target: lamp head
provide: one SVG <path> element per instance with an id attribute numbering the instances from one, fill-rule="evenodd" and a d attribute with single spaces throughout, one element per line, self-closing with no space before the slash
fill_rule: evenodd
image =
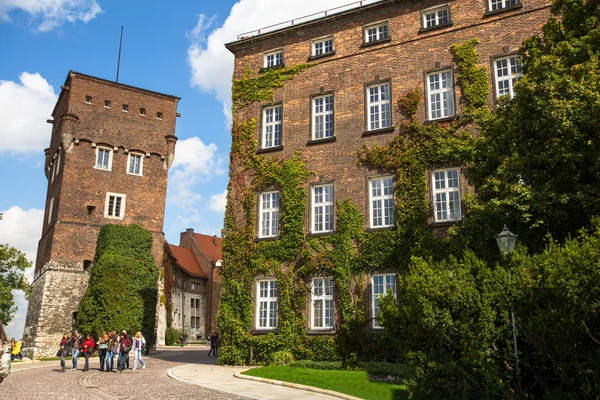
<path id="1" fill-rule="evenodd" d="M 505 224 L 502 232 L 496 235 L 496 241 L 501 252 L 506 255 L 514 250 L 516 243 L 518 235 L 511 233 Z"/>

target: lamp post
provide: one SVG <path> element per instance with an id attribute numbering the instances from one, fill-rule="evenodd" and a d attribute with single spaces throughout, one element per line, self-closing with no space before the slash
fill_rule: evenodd
<path id="1" fill-rule="evenodd" d="M 514 250 L 516 243 L 518 235 L 511 233 L 505 224 L 502 232 L 496 235 L 496 241 L 501 252 L 505 256 Z M 518 388 L 520 388 L 520 378 L 519 359 L 518 355 L 516 331 L 514 313 L 511 309 L 511 319 L 513 338 L 513 342 L 515 358 L 515 382 Z M 511 274 L 510 269 L 508 270 L 509 282 L 511 279 Z"/>

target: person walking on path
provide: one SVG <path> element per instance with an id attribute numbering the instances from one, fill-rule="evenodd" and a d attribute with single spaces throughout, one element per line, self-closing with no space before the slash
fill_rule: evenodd
<path id="1" fill-rule="evenodd" d="M 86 338 L 83 343 L 83 352 L 85 359 L 84 369 L 83 370 L 84 372 L 89 371 L 89 360 L 90 356 L 93 352 L 95 347 L 95 343 L 94 339 L 91 334 L 88 334 Z"/>
<path id="2" fill-rule="evenodd" d="M 214 332 L 210 337 L 210 350 L 208 354 L 208 356 L 210 356 L 212 352 L 213 356 L 217 356 L 217 349 L 218 333 Z"/>
<path id="3" fill-rule="evenodd" d="M 100 367 L 100 371 L 104 371 L 104 366 L 108 350 L 109 337 L 106 331 L 104 331 L 99 339 L 97 343 L 98 344 L 99 354 Z"/>
<path id="4" fill-rule="evenodd" d="M 128 355 L 131 350 L 132 343 L 125 331 L 122 331 L 120 336 L 119 349 L 118 366 L 118 370 L 121 374 L 125 368 L 126 363 L 125 361 L 128 357 Z"/>
<path id="5" fill-rule="evenodd" d="M 11 349 L 9 340 L 5 332 L 4 327 L 2 321 L 0 321 L 0 384 L 10 372 L 11 354 Z"/>
<path id="6" fill-rule="evenodd" d="M 110 335 L 109 345 L 108 350 L 106 361 L 106 371 L 113 372 L 115 355 L 119 354 L 119 337 L 116 333 L 116 331 L 112 331 Z"/>
<path id="7" fill-rule="evenodd" d="M 76 370 L 77 368 L 77 358 L 79 354 L 83 347 L 82 343 L 82 339 L 77 330 L 75 330 L 75 331 L 72 338 L 71 338 L 72 360 L 72 370 Z"/>
<path id="8" fill-rule="evenodd" d="M 141 364 L 143 369 L 145 369 L 145 363 L 142 355 L 144 348 L 146 344 L 146 340 L 145 339 L 140 331 L 138 331 L 135 336 L 133 341 L 134 361 L 133 366 L 133 370 L 137 370 L 138 359 Z"/>
<path id="9" fill-rule="evenodd" d="M 61 372 L 65 372 L 66 367 L 65 366 L 65 357 L 67 357 L 69 352 L 71 352 L 71 344 L 70 337 L 69 333 L 66 333 L 61 341 L 60 346 L 60 360 Z"/>

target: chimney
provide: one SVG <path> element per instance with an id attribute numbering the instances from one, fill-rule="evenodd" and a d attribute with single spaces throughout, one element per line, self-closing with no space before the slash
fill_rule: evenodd
<path id="1" fill-rule="evenodd" d="M 217 246 L 217 235 L 214 235 L 213 238 L 213 242 L 214 246 Z"/>

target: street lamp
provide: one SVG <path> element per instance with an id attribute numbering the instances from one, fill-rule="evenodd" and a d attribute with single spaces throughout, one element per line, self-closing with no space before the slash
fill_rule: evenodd
<path id="1" fill-rule="evenodd" d="M 511 233 L 505 224 L 502 232 L 496 235 L 496 241 L 501 252 L 505 256 L 514 250 L 516 243 L 518 235 Z M 518 353 L 517 344 L 516 329 L 515 322 L 514 313 L 511 309 L 511 319 L 513 338 L 513 342 L 515 358 L 515 381 L 518 388 L 520 388 L 520 374 Z M 509 282 L 511 279 L 511 274 L 510 269 L 508 270 Z"/>

